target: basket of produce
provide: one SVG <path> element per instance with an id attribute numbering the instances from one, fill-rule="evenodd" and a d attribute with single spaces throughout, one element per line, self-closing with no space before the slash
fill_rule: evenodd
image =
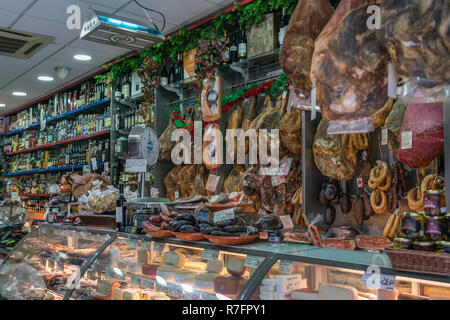
<path id="1" fill-rule="evenodd" d="M 393 269 L 401 271 L 432 274 L 444 276 L 450 276 L 450 254 L 406 249 L 396 249 L 389 247 L 386 248 L 386 252 L 390 259 Z"/>

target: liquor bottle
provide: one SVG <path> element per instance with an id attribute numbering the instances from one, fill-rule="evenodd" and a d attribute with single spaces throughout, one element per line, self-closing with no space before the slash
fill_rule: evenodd
<path id="1" fill-rule="evenodd" d="M 288 25 L 290 20 L 285 8 L 282 8 L 282 17 L 280 23 L 280 27 L 278 37 L 280 47 L 282 46 L 285 36 Z"/>
<path id="2" fill-rule="evenodd" d="M 240 43 L 239 41 L 238 49 L 239 61 L 243 61 L 247 59 L 247 38 L 246 29 L 243 29 L 241 32 Z"/>
<path id="3" fill-rule="evenodd" d="M 226 44 L 222 52 L 222 65 L 225 66 L 230 62 L 230 43 L 229 43 L 227 44 Z M 227 39 L 227 30 L 225 30 L 224 33 L 224 43 Z"/>
<path id="4" fill-rule="evenodd" d="M 176 73 L 175 68 L 176 62 L 172 60 L 171 63 L 171 65 L 169 73 L 169 84 L 172 84 L 176 82 Z"/>
<path id="5" fill-rule="evenodd" d="M 124 194 L 124 188 L 123 184 L 119 184 L 119 197 L 116 201 L 116 223 L 117 231 L 121 231 L 125 229 L 127 222 L 126 208 L 124 205 L 126 201 L 126 200 L 123 194 Z"/>
<path id="6" fill-rule="evenodd" d="M 118 79 L 116 87 L 114 96 L 116 100 L 118 100 L 122 99 L 122 84 L 120 79 Z"/>
<path id="7" fill-rule="evenodd" d="M 131 94 L 131 83 L 127 74 L 125 77 L 124 75 L 124 80 L 122 86 L 122 95 L 123 99 L 129 99 Z"/>
<path id="8" fill-rule="evenodd" d="M 230 49 L 229 47 L 230 55 L 230 59 L 231 63 L 236 63 L 238 60 L 238 47 L 236 43 L 236 40 L 235 35 L 233 32 L 231 35 Z"/>
<path id="9" fill-rule="evenodd" d="M 183 67 L 183 63 L 182 54 L 178 54 L 177 61 L 175 69 L 175 81 L 177 82 L 182 81 L 184 77 L 183 74 L 184 72 Z"/>
<path id="10" fill-rule="evenodd" d="M 168 85 L 169 77 L 167 71 L 166 59 L 163 59 L 163 64 L 161 74 L 161 85 L 165 86 Z"/>

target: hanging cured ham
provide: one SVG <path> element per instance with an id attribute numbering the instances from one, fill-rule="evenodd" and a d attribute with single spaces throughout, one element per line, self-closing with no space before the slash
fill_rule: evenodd
<path id="1" fill-rule="evenodd" d="M 203 146 L 203 163 L 208 170 L 215 170 L 220 167 L 223 160 L 222 149 L 222 137 L 220 133 L 219 135 L 220 130 L 220 126 L 216 123 L 211 123 L 205 128 Z"/>
<path id="2" fill-rule="evenodd" d="M 388 99 L 387 92 L 388 77 L 387 76 L 389 56 L 386 50 L 378 41 L 375 30 L 369 29 L 367 25 L 368 16 L 367 9 L 369 5 L 380 5 L 381 0 L 342 0 L 331 18 L 316 40 L 311 69 L 311 78 L 313 85 L 317 90 L 317 103 L 321 107 L 322 113 L 329 121 L 347 123 L 369 118 L 382 109 Z"/>
<path id="3" fill-rule="evenodd" d="M 450 2 L 446 0 L 383 0 L 381 4 L 382 19 L 381 28 L 379 34 L 389 53 L 395 65 L 398 75 L 411 80 L 422 86 L 429 87 L 450 82 Z"/>
<path id="4" fill-rule="evenodd" d="M 201 94 L 201 105 L 202 117 L 203 121 L 208 122 L 213 122 L 218 121 L 221 117 L 221 101 L 222 97 L 221 92 L 221 78 L 216 75 L 214 82 L 207 78 L 204 80 L 202 93 Z"/>
<path id="5" fill-rule="evenodd" d="M 280 63 L 283 70 L 292 80 L 295 86 L 305 92 L 309 92 L 311 89 L 310 73 L 311 69 L 311 61 L 314 49 L 314 43 L 317 37 L 320 33 L 333 14 L 333 10 L 330 4 L 329 0 L 299 0 L 296 8 L 291 18 L 287 29 L 286 34 L 280 54 Z"/>

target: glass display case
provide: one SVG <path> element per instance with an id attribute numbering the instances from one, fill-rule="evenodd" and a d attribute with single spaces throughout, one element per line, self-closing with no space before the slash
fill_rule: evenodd
<path id="1" fill-rule="evenodd" d="M 5 299 L 56 299 L 135 300 L 288 300 L 352 299 L 363 300 L 450 299 L 450 277 L 444 276 L 399 272 L 392 269 L 389 259 L 385 253 L 321 248 L 303 244 L 259 242 L 242 246 L 219 246 L 205 241 L 197 242 L 183 241 L 173 238 L 152 238 L 146 235 L 133 235 L 71 226 L 43 224 L 19 243 L 13 252 L 7 257 L 0 270 L 0 296 Z"/>

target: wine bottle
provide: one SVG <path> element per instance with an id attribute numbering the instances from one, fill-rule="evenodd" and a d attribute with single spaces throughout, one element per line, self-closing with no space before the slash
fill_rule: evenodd
<path id="1" fill-rule="evenodd" d="M 239 61 L 243 61 L 247 59 L 247 38 L 246 29 L 243 29 L 241 32 L 241 36 L 240 41 L 238 47 L 238 49 Z"/>
<path id="2" fill-rule="evenodd" d="M 231 36 L 230 51 L 230 57 L 231 63 L 236 63 L 238 60 L 238 47 L 236 43 L 236 40 L 234 32 Z"/>
<path id="3" fill-rule="evenodd" d="M 230 60 L 230 43 L 229 43 L 227 44 L 226 44 L 222 52 L 222 65 L 224 66 L 228 65 L 228 64 Z M 227 38 L 227 30 L 225 30 L 224 33 L 224 42 L 226 42 Z"/>
<path id="4" fill-rule="evenodd" d="M 126 208 L 124 205 L 126 201 L 125 197 L 124 196 L 124 188 L 123 184 L 119 184 L 119 196 L 117 200 L 116 201 L 116 223 L 117 231 L 119 231 L 124 230 L 127 224 L 127 221 Z"/>
<path id="5" fill-rule="evenodd" d="M 168 85 L 168 79 L 169 77 L 167 71 L 166 59 L 163 59 L 163 65 L 161 73 L 161 85 L 165 86 Z"/>
<path id="6" fill-rule="evenodd" d="M 176 63 L 173 59 L 171 62 L 171 65 L 169 73 L 169 84 L 172 84 L 176 82 L 176 72 L 175 67 Z"/>
<path id="7" fill-rule="evenodd" d="M 129 80 L 128 74 L 123 77 L 122 90 L 122 98 L 125 99 L 129 99 L 131 94 L 131 83 Z"/>
<path id="8" fill-rule="evenodd" d="M 282 8 L 282 17 L 280 23 L 280 27 L 278 37 L 280 47 L 282 46 L 285 36 L 288 25 L 290 20 L 285 8 Z"/>

